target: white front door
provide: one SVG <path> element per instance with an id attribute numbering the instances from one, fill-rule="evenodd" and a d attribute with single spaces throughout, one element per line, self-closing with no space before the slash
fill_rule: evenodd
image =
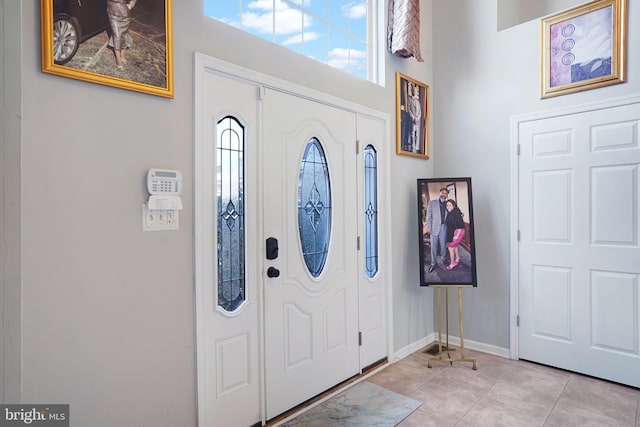
<path id="1" fill-rule="evenodd" d="M 520 148 L 518 193 L 519 197 L 518 218 L 521 235 L 518 270 L 520 327 L 518 331 L 519 358 L 530 360 L 634 386 L 640 386 L 640 102 L 627 105 L 592 110 L 522 122 L 518 129 Z"/>
<path id="2" fill-rule="evenodd" d="M 390 347 L 388 338 L 390 255 L 388 192 L 388 157 L 389 117 L 258 73 L 198 54 L 196 58 L 195 117 L 195 297 L 197 341 L 198 423 L 203 426 L 245 426 L 269 419 L 352 376 L 362 368 L 386 357 Z M 365 198 L 365 149 L 376 152 L 375 179 Z M 278 240 L 277 256 L 267 252 L 266 241 L 270 236 Z M 310 229 L 322 231 L 328 239 L 318 238 L 309 250 Z M 268 268 L 278 269 L 277 277 L 269 277 Z M 287 95 L 276 89 L 263 89 L 263 85 L 299 95 Z M 362 332 L 362 346 L 358 347 L 358 332 Z M 373 200 L 378 204 L 364 207 Z M 244 289 L 239 287 L 244 275 Z M 356 134 L 361 141 L 357 149 Z"/>
<path id="3" fill-rule="evenodd" d="M 357 196 L 356 187 L 356 117 L 354 113 L 266 88 L 263 100 L 263 217 L 264 239 L 273 238 L 278 242 L 277 258 L 264 261 L 266 402 L 267 419 L 272 418 L 352 376 L 359 373 L 358 320 Z"/>

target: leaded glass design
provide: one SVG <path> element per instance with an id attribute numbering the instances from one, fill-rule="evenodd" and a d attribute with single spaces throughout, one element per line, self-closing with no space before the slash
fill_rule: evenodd
<path id="1" fill-rule="evenodd" d="M 306 266 L 313 277 L 317 277 L 321 274 L 327 258 L 331 227 L 331 192 L 327 161 L 322 146 L 317 138 L 312 138 L 307 144 L 301 162 L 298 187 L 298 225 L 302 251 Z"/>
<path id="2" fill-rule="evenodd" d="M 378 212 L 377 189 L 377 153 L 375 149 L 372 145 L 367 145 L 364 150 L 365 164 L 365 248 L 366 275 L 372 279 L 378 271 Z"/>
<path id="3" fill-rule="evenodd" d="M 241 124 L 234 118 L 228 116 L 219 121 L 217 127 L 217 145 L 216 149 L 217 169 L 217 275 L 218 283 L 217 302 L 219 307 L 228 312 L 234 312 L 245 300 L 245 243 L 244 170 L 244 144 L 245 132 Z"/>

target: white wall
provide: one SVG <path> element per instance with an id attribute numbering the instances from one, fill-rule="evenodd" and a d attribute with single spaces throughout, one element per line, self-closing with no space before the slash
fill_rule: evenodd
<path id="1" fill-rule="evenodd" d="M 11 178 L 14 191 L 21 186 L 23 346 L 22 402 L 70 403 L 73 425 L 110 426 L 194 426 L 196 413 L 193 287 L 193 54 L 197 51 L 389 113 L 395 130 L 395 70 L 432 85 L 431 1 L 422 2 L 424 63 L 387 56 L 386 88 L 365 82 L 202 16 L 202 0 L 173 3 L 175 99 L 170 100 L 40 73 L 39 2 L 22 2 L 22 90 L 21 181 Z M 428 161 L 393 155 L 391 162 L 393 219 L 393 280 L 395 349 L 403 349 L 433 331 L 432 290 L 419 288 L 415 179 L 432 175 L 437 156 Z M 144 177 L 150 167 L 176 168 L 184 173 L 184 185 L 179 232 L 141 233 L 141 205 L 146 196 Z"/>
<path id="2" fill-rule="evenodd" d="M 524 23 L 531 20 L 539 18 L 565 10 L 585 3 L 585 0 L 497 0 L 497 28 L 500 30 Z"/>
<path id="3" fill-rule="evenodd" d="M 20 20 L 12 18 L 20 15 L 20 2 L 9 0 L 0 0 L 0 102 L 0 187 L 0 402 L 15 403 L 20 401 L 21 316 L 20 293 L 20 169 L 20 117 L 21 113 L 20 92 Z"/>
<path id="4" fill-rule="evenodd" d="M 424 160 L 394 154 L 391 159 L 391 196 L 393 256 L 393 318 L 394 348 L 402 352 L 419 350 L 413 344 L 434 331 L 433 290 L 420 287 L 418 243 L 417 188 L 416 178 L 431 178 L 437 159 L 432 148 L 430 160 Z M 407 60 L 387 55 L 386 68 L 386 87 L 378 109 L 388 112 L 392 119 L 392 140 L 388 142 L 395 148 L 395 136 L 395 84 L 396 72 L 410 76 L 428 85 L 433 88 L 433 39 L 431 34 L 432 22 L 432 0 L 420 1 L 421 11 L 421 52 L 425 63 L 418 63 L 413 59 Z"/>
<path id="5" fill-rule="evenodd" d="M 437 41 L 434 45 L 434 133 L 436 156 L 435 175 L 472 176 L 479 288 L 464 292 L 465 338 L 504 348 L 509 348 L 509 293 L 510 148 L 510 116 L 549 110 L 632 94 L 640 93 L 640 49 L 640 8 L 633 0 L 628 3 L 628 83 L 541 100 L 539 96 L 539 19 L 500 32 L 496 31 L 496 0 L 452 0 L 445 2 L 434 2 L 433 39 Z M 453 319 L 452 330 L 457 330 L 457 319 Z"/>

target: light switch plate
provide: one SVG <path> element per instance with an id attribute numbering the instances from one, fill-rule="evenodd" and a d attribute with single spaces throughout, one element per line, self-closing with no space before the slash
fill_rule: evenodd
<path id="1" fill-rule="evenodd" d="M 143 203 L 142 208 L 142 231 L 160 231 L 179 230 L 179 210 L 151 210 L 147 208 L 147 203 Z"/>

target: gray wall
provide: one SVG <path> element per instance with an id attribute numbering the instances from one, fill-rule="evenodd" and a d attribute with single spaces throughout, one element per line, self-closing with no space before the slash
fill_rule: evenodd
<path id="1" fill-rule="evenodd" d="M 8 0 L 0 0 L 0 181 L 0 372 L 0 402 L 15 403 L 20 401 L 21 316 L 20 293 L 20 230 L 20 117 L 21 113 L 20 72 L 20 20 L 14 18 L 20 15 L 20 2 Z"/>
<path id="2" fill-rule="evenodd" d="M 424 63 L 387 56 L 386 88 L 365 82 L 202 16 L 202 1 L 173 3 L 175 99 L 171 100 L 45 74 L 40 72 L 39 2 L 22 2 L 22 171 L 21 182 L 12 176 L 12 192 L 21 186 L 23 346 L 22 397 L 23 402 L 71 403 L 73 425 L 110 426 L 119 425 L 189 426 L 195 424 L 195 354 L 193 294 L 193 54 L 197 51 L 390 113 L 395 130 L 395 70 L 432 85 L 431 36 L 431 1 L 422 3 Z M 415 214 L 415 179 L 432 175 L 436 155 L 428 161 L 393 154 L 391 162 L 393 212 L 393 280 L 395 349 L 405 348 L 433 331 L 432 290 L 418 288 L 417 221 Z M 179 232 L 141 233 L 141 206 L 146 196 L 144 177 L 150 167 L 178 168 L 184 174 L 184 188 Z"/>
<path id="3" fill-rule="evenodd" d="M 463 175 L 472 176 L 479 288 L 464 293 L 465 338 L 502 347 L 509 347 L 509 306 L 510 284 L 509 280 L 510 162 L 510 117 L 633 94 L 640 93 L 640 54 L 640 9 L 636 3 L 629 1 L 628 60 L 628 83 L 541 100 L 539 96 L 539 19 L 502 31 L 496 31 L 496 0 L 453 0 L 445 2 L 434 2 L 433 40 L 442 41 L 434 44 L 434 138 L 437 144 L 436 175 Z M 457 319 L 453 319 L 452 330 L 457 330 Z"/>

